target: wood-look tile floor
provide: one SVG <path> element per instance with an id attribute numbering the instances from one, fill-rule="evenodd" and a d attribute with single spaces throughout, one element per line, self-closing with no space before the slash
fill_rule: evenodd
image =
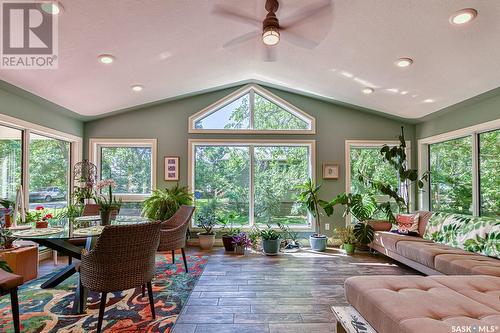
<path id="1" fill-rule="evenodd" d="M 283 254 L 273 257 L 255 253 L 240 256 L 224 253 L 223 249 L 218 248 L 206 253 L 211 256 L 208 263 L 176 323 L 173 333 L 276 333 L 280 332 L 293 333 L 305 332 L 310 333 L 320 333 L 335 332 L 335 321 L 330 306 L 346 304 L 343 285 L 346 278 L 359 275 L 386 275 L 419 274 L 415 271 L 384 256 L 364 253 L 347 256 L 335 249 L 331 249 L 324 253 L 316 253 L 306 250 L 292 254 Z"/>

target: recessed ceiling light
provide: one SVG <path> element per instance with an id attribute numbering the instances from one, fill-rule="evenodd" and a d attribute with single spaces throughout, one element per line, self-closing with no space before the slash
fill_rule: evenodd
<path id="1" fill-rule="evenodd" d="M 114 56 L 113 56 L 109 54 L 102 54 L 98 56 L 99 61 L 104 64 L 109 64 L 113 63 L 115 59 Z"/>
<path id="2" fill-rule="evenodd" d="M 145 88 L 142 85 L 138 84 L 134 85 L 132 85 L 131 88 L 134 92 L 140 92 Z"/>
<path id="3" fill-rule="evenodd" d="M 58 15 L 61 11 L 63 8 L 61 4 L 57 1 L 53 1 L 51 2 L 46 2 L 41 4 L 41 9 L 45 12 L 52 15 Z"/>
<path id="4" fill-rule="evenodd" d="M 342 74 L 340 75 L 342 75 L 348 78 L 353 78 L 354 76 L 353 74 L 345 71 L 344 71 L 340 73 Z"/>
<path id="5" fill-rule="evenodd" d="M 462 25 L 470 22 L 474 19 L 475 19 L 477 15 L 477 11 L 475 9 L 471 8 L 467 8 L 460 10 L 453 14 L 450 18 L 450 23 L 456 25 Z"/>
<path id="6" fill-rule="evenodd" d="M 401 91 L 400 93 L 401 95 L 405 95 L 408 94 L 408 91 Z"/>
<path id="7" fill-rule="evenodd" d="M 413 61 L 411 58 L 400 58 L 395 61 L 396 66 L 403 68 L 408 67 L 411 65 L 412 65 Z"/>
<path id="8" fill-rule="evenodd" d="M 365 87 L 367 88 L 362 89 L 362 92 L 365 94 L 372 94 L 374 91 L 374 89 L 369 87 Z"/>
<path id="9" fill-rule="evenodd" d="M 423 100 L 423 103 L 432 103 L 435 101 L 432 99 L 427 99 Z"/>
<path id="10" fill-rule="evenodd" d="M 385 90 L 392 93 L 397 93 L 400 91 L 396 88 L 389 88 Z"/>

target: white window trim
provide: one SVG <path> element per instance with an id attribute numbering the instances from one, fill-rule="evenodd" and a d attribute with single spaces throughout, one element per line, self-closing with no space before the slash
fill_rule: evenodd
<path id="1" fill-rule="evenodd" d="M 225 134 L 316 134 L 315 118 L 267 90 L 255 84 L 249 84 L 237 90 L 207 107 L 189 117 L 188 128 L 188 133 L 202 133 Z M 306 130 L 257 130 L 253 129 L 253 95 L 250 99 L 250 129 L 201 129 L 195 128 L 195 123 L 199 120 L 217 111 L 221 108 L 243 96 L 248 93 L 252 94 L 257 93 L 291 113 L 295 116 L 308 123 L 310 123 L 311 128 Z"/>
<path id="2" fill-rule="evenodd" d="M 350 193 L 351 189 L 351 173 L 350 168 L 351 164 L 350 153 L 351 148 L 357 148 L 355 147 L 364 148 L 362 147 L 368 148 L 372 147 L 377 148 L 382 148 L 383 145 L 394 146 L 398 146 L 400 143 L 400 141 L 394 140 L 345 140 L 345 183 L 345 189 L 346 193 Z M 411 148 L 411 141 L 407 140 L 406 143 L 406 154 L 407 156 L 408 168 L 412 169 Z M 414 209 L 414 204 L 415 200 L 414 196 L 414 190 L 411 190 L 409 199 L 410 209 Z M 350 214 L 346 216 L 345 221 L 346 225 L 351 225 L 351 218 Z M 382 162 L 382 155 L 381 160 Z"/>
<path id="3" fill-rule="evenodd" d="M 29 139 L 31 133 L 41 135 L 48 138 L 62 140 L 70 143 L 70 169 L 68 175 L 68 188 L 70 194 L 74 188 L 72 173 L 74 165 L 82 160 L 82 153 L 83 141 L 82 137 L 77 136 L 50 128 L 13 117 L 4 114 L 0 114 L 0 125 L 2 125 L 23 131 L 22 132 L 23 145 L 22 150 L 22 178 L 21 180 L 24 194 L 25 207 L 29 207 Z"/>
<path id="4" fill-rule="evenodd" d="M 428 148 L 431 144 L 443 142 L 464 137 L 471 136 L 472 140 L 472 194 L 473 216 L 480 216 L 480 201 L 478 153 L 478 135 L 482 133 L 500 129 L 500 119 L 495 120 L 472 126 L 467 127 L 437 135 L 424 138 L 418 140 L 418 153 L 419 173 L 422 174 L 425 172 L 429 171 L 429 163 Z M 430 184 L 428 181 L 425 185 L 425 193 L 421 192 L 419 195 L 419 208 L 425 210 L 430 210 L 430 201 L 428 193 L 430 193 Z"/>
<path id="5" fill-rule="evenodd" d="M 151 181 L 152 191 L 156 189 L 157 181 L 157 139 L 117 139 L 95 138 L 89 138 L 89 160 L 97 166 L 98 174 L 98 178 L 100 179 L 101 164 L 100 157 L 100 148 L 105 147 L 151 147 L 152 151 L 151 160 Z M 151 195 L 149 194 L 116 194 L 117 198 L 121 199 L 125 202 L 140 202 Z"/>
<path id="6" fill-rule="evenodd" d="M 196 146 L 210 145 L 229 146 L 243 146 L 247 145 L 262 146 L 308 146 L 310 153 L 309 167 L 311 172 L 311 177 L 314 181 L 316 178 L 316 140 L 278 140 L 248 139 L 188 139 L 188 187 L 192 193 L 194 190 L 194 173 L 195 157 L 194 150 Z M 289 226 L 295 231 L 301 231 L 308 232 L 315 231 L 315 226 L 314 219 L 311 214 L 308 213 L 308 217 L 309 227 L 301 226 Z M 250 191 L 250 205 L 249 209 L 250 225 L 242 228 L 244 230 L 248 230 L 254 225 L 253 198 L 253 191 Z M 250 166 L 250 188 L 254 188 L 252 183 L 253 179 L 253 168 Z M 194 223 L 194 218 L 191 224 L 195 230 L 200 230 Z M 249 157 L 253 160 L 253 154 Z M 221 228 L 218 225 L 216 229 Z"/>

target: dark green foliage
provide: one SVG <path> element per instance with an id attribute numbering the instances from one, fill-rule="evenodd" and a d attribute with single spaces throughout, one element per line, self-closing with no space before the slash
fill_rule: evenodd
<path id="1" fill-rule="evenodd" d="M 315 185 L 312 179 L 309 178 L 305 183 L 298 186 L 297 187 L 300 192 L 296 200 L 300 203 L 314 216 L 316 224 L 317 235 L 321 235 L 321 228 L 320 215 L 319 206 L 326 207 L 330 211 L 330 207 L 327 207 L 327 202 L 319 199 L 318 195 L 321 185 Z"/>
<path id="2" fill-rule="evenodd" d="M 143 202 L 142 214 L 152 220 L 157 220 L 164 221 L 173 216 L 175 212 L 179 209 L 181 205 L 192 205 L 192 196 L 187 187 L 180 187 L 176 184 L 174 187 L 161 190 L 154 190 L 151 196 Z"/>
<path id="3" fill-rule="evenodd" d="M 358 222 L 360 223 L 356 223 L 353 229 L 354 234 L 357 240 L 361 243 L 366 245 L 372 242 L 374 238 L 374 228 L 370 225 L 367 223 Z"/>
<path id="4" fill-rule="evenodd" d="M 2 269 L 7 272 L 12 273 L 13 273 L 12 269 L 8 266 L 7 262 L 3 260 L 0 260 L 0 269 Z"/>
<path id="5" fill-rule="evenodd" d="M 264 240 L 276 240 L 281 238 L 280 234 L 275 231 L 269 224 L 266 229 L 260 230 L 260 238 L 262 238 Z"/>

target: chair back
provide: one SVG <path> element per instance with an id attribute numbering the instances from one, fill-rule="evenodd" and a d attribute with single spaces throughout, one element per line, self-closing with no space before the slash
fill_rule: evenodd
<path id="1" fill-rule="evenodd" d="M 195 209 L 195 207 L 193 206 L 182 205 L 171 218 L 166 221 L 162 222 L 161 234 L 159 248 L 158 246 L 158 251 L 166 251 L 175 250 L 186 247 L 186 237 L 190 222 Z"/>
<path id="2" fill-rule="evenodd" d="M 94 248 L 88 253 L 82 255 L 80 270 L 81 279 L 83 286 L 93 291 L 104 292 L 120 291 L 137 287 L 149 282 L 153 279 L 155 271 L 155 255 L 159 242 L 161 222 L 150 222 L 127 225 L 113 225 L 105 226 L 102 233 L 97 240 Z"/>

